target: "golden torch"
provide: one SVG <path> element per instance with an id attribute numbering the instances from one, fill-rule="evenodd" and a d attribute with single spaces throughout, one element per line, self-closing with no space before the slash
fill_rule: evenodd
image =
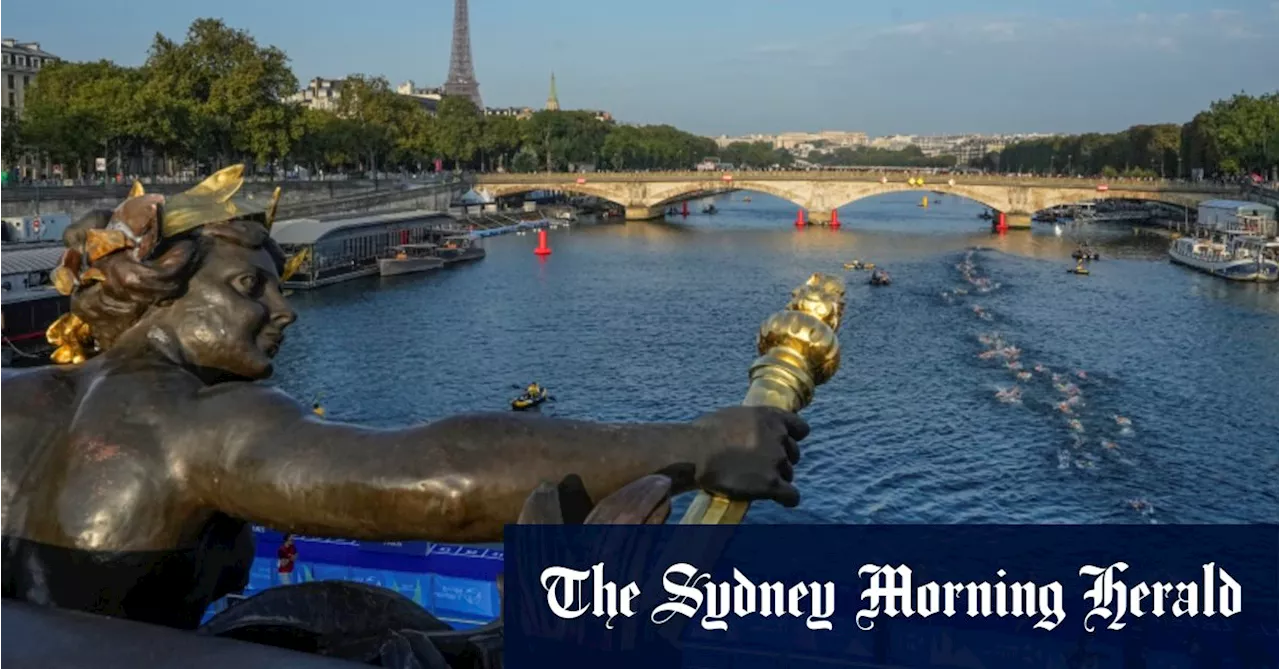
<path id="1" fill-rule="evenodd" d="M 770 406 L 797 413 L 811 402 L 815 388 L 829 380 L 839 368 L 840 352 L 837 335 L 844 309 L 845 287 L 842 278 L 816 272 L 801 286 L 792 291 L 792 297 L 785 310 L 774 314 L 762 323 L 757 340 L 758 357 L 749 368 L 750 385 L 742 404 L 749 406 Z M 751 503 L 700 492 L 682 519 L 682 524 L 736 524 L 741 522 Z"/>

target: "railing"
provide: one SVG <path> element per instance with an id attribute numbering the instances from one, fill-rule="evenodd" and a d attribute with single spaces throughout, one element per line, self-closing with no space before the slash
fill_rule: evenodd
<path id="1" fill-rule="evenodd" d="M 896 172 L 806 171 L 799 170 L 775 171 L 729 170 L 721 171 L 593 172 L 589 173 L 522 173 L 480 174 L 473 177 L 476 185 L 530 183 L 564 185 L 600 183 L 639 183 L 681 181 L 718 182 L 729 176 L 735 180 L 772 181 L 879 182 L 882 178 L 891 183 L 902 183 L 908 178 L 924 178 L 923 189 L 945 186 L 951 179 L 958 185 L 1009 185 L 1054 188 L 1079 188 L 1094 189 L 1103 184 L 1120 189 L 1225 194 L 1240 193 L 1239 186 L 1167 180 L 1151 180 L 1132 178 L 1090 178 L 998 175 L 963 173 L 930 173 L 925 170 Z"/>
<path id="2" fill-rule="evenodd" d="M 387 192 L 396 190 L 405 184 L 415 187 L 439 185 L 456 182 L 458 178 L 451 175 L 434 176 L 424 179 L 404 179 L 398 178 L 373 180 L 369 179 L 334 179 L 284 180 L 262 177 L 245 177 L 245 184 L 278 185 L 285 189 L 306 190 L 312 191 L 330 189 L 341 191 Z M 4 200 L 27 201 L 46 199 L 72 200 L 111 197 L 124 199 L 133 182 L 117 183 L 74 183 L 70 185 L 54 182 L 46 182 L 32 185 L 5 185 L 3 189 Z M 156 180 L 140 179 L 149 193 L 173 194 L 185 191 L 198 183 L 185 180 Z"/>

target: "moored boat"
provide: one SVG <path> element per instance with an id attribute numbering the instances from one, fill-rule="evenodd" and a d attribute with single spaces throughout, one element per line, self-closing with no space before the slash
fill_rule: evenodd
<path id="1" fill-rule="evenodd" d="M 445 261 L 436 254 L 438 246 L 428 243 L 397 245 L 389 249 L 388 256 L 378 259 L 379 271 L 381 276 L 391 276 L 435 270 L 444 267 Z"/>
<path id="2" fill-rule="evenodd" d="M 47 329 L 61 316 L 70 311 L 70 298 L 58 292 L 52 284 L 50 276 L 62 257 L 63 247 L 29 243 L 5 244 L 3 252 L 3 295 L 0 299 L 3 313 L 0 317 L 0 332 L 3 336 L 3 348 L 6 365 L 13 356 L 33 360 L 48 360 L 42 355 L 50 349 L 46 335 Z"/>
<path id="3" fill-rule="evenodd" d="M 1277 242 L 1273 239 L 1250 235 L 1227 232 L 1219 236 L 1207 237 L 1184 237 L 1174 240 L 1169 249 L 1170 261 L 1216 276 L 1237 281 L 1276 282 L 1280 274 L 1277 262 Z"/>
<path id="4" fill-rule="evenodd" d="M 458 263 L 482 259 L 486 254 L 485 248 L 469 235 L 462 235 L 445 238 L 442 244 L 436 251 L 436 255 L 443 260 L 445 265 L 450 265 Z"/>

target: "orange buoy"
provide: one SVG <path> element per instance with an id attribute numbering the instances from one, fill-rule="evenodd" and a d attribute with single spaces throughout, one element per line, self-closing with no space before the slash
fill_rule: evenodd
<path id="1" fill-rule="evenodd" d="M 552 251 L 548 245 L 547 240 L 547 231 L 544 229 L 539 229 L 539 239 L 537 248 L 534 251 L 535 255 L 542 256 L 550 255 Z"/>
<path id="2" fill-rule="evenodd" d="M 802 209 L 798 209 L 796 218 L 795 223 L 795 227 L 802 228 L 806 226 L 806 224 L 803 207 Z"/>
<path id="3" fill-rule="evenodd" d="M 840 222 L 838 216 L 838 209 L 832 209 L 831 216 L 831 220 L 829 226 L 834 229 L 840 227 Z"/>

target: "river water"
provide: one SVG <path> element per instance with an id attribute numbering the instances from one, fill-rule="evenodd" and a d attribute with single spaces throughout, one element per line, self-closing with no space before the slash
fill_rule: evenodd
<path id="1" fill-rule="evenodd" d="M 846 274 L 849 285 L 842 368 L 804 413 L 813 428 L 795 473 L 804 499 L 797 510 L 759 503 L 749 522 L 926 523 L 1277 523 L 1277 369 L 1277 288 L 1232 284 L 1168 263 L 1165 240 L 1121 227 L 1095 226 L 1056 237 L 1050 227 L 993 236 L 974 203 L 945 196 L 920 209 L 917 195 L 892 193 L 842 208 L 843 229 L 794 229 L 795 206 L 762 194 L 718 196 L 719 214 L 666 222 L 588 225 L 549 232 L 553 255 L 544 261 L 532 255 L 535 235 L 489 238 L 485 261 L 429 275 L 360 280 L 291 297 L 300 315 L 278 360 L 276 382 L 305 402 L 319 394 L 330 418 L 386 427 L 463 412 L 506 409 L 515 385 L 535 380 L 551 389 L 558 401 L 544 405 L 547 415 L 606 421 L 679 421 L 741 400 L 759 322 L 785 304 L 789 291 L 815 270 Z M 1069 252 L 1085 237 L 1105 254 L 1088 278 L 1069 274 Z M 870 287 L 865 273 L 843 273 L 841 263 L 854 257 L 872 261 L 892 272 L 893 286 Z M 1000 399 L 996 394 L 1017 384 L 1021 397 Z M 1018 380 L 1015 361 L 1031 379 Z"/>

